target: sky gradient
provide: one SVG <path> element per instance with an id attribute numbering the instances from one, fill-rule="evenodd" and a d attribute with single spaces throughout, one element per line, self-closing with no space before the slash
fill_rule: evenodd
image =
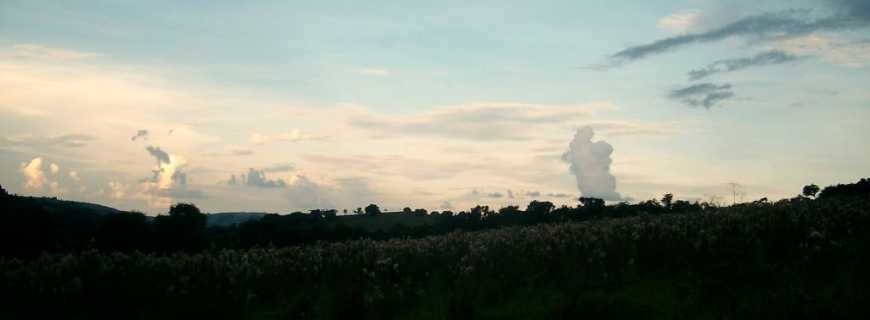
<path id="1" fill-rule="evenodd" d="M 581 194 L 607 193 L 612 201 L 639 201 L 673 192 L 676 198 L 731 203 L 733 182 L 740 185 L 741 200 L 790 197 L 808 183 L 823 185 L 856 180 L 870 173 L 870 31 L 870 4 L 859 0 L 782 1 L 624 1 L 504 2 L 474 1 L 403 2 L 263 1 L 256 2 L 12 1 L 0 1 L 0 182 L 9 192 L 94 202 L 154 214 L 165 212 L 172 202 L 193 202 L 206 211 L 253 211 L 286 212 L 316 208 L 354 209 L 374 202 L 392 211 L 403 207 L 462 210 L 476 204 L 523 206 L 534 198 L 572 205 Z M 577 172 L 586 158 L 599 173 Z M 613 177 L 616 190 L 597 190 Z"/>

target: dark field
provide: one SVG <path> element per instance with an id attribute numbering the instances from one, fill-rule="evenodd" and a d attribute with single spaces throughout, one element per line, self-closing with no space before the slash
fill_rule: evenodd
<path id="1" fill-rule="evenodd" d="M 648 318 L 663 319 L 832 318 L 866 318 L 870 313 L 868 296 L 870 257 L 870 199 L 866 195 L 818 199 L 798 198 L 771 203 L 763 201 L 695 212 L 653 214 L 645 213 L 624 217 L 598 217 L 582 221 L 562 221 L 475 231 L 456 230 L 444 235 L 396 238 L 385 240 L 358 239 L 335 242 L 318 242 L 280 248 L 206 249 L 194 253 L 118 252 L 90 249 L 74 253 L 45 254 L 28 258 L 0 258 L 0 289 L 3 293 L 2 319 L 58 317 L 77 319 L 100 318 L 155 318 L 344 319 L 458 319 Z M 362 223 L 395 218 L 358 216 Z"/>

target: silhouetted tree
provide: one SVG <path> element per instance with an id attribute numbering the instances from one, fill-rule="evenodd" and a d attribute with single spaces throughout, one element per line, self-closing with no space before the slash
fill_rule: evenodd
<path id="1" fill-rule="evenodd" d="M 577 200 L 582 204 L 583 208 L 587 213 L 596 214 L 602 212 L 605 207 L 605 202 L 603 199 L 592 197 L 581 197 Z"/>
<path id="2" fill-rule="evenodd" d="M 380 209 L 377 205 L 373 204 L 371 204 L 365 207 L 365 214 L 369 216 L 373 216 L 381 214 L 381 210 Z"/>
<path id="3" fill-rule="evenodd" d="M 170 207 L 169 215 L 163 215 L 155 217 L 154 222 L 154 227 L 163 249 L 170 250 L 177 248 L 185 250 L 193 250 L 200 249 L 203 245 L 203 236 L 202 232 L 206 224 L 206 215 L 201 213 L 195 205 L 187 203 L 180 203 Z"/>
<path id="4" fill-rule="evenodd" d="M 412 214 L 413 212 L 411 208 L 410 207 L 406 207 L 402 209 L 402 213 L 405 214 Z"/>
<path id="5" fill-rule="evenodd" d="M 673 194 L 669 193 L 668 193 L 663 196 L 661 200 L 661 204 L 666 210 L 670 210 L 672 208 L 673 198 L 674 198 Z"/>
<path id="6" fill-rule="evenodd" d="M 428 211 L 425 209 L 419 208 L 421 209 L 415 209 L 413 212 L 414 215 L 417 216 L 424 216 L 428 214 Z"/>
<path id="7" fill-rule="evenodd" d="M 97 247 L 106 250 L 119 250 L 123 251 L 134 250 L 142 250 L 148 245 L 149 241 L 148 233 L 149 231 L 149 226 L 145 215 L 138 212 L 119 212 L 121 213 L 107 215 L 103 223 L 98 230 L 95 238 Z"/>
<path id="8" fill-rule="evenodd" d="M 9 195 L 5 189 L 0 184 L 0 198 L 4 198 L 8 196 Z"/>
<path id="9" fill-rule="evenodd" d="M 803 187 L 802 191 L 802 195 L 808 197 L 812 197 L 814 198 L 820 190 L 819 186 L 815 184 L 811 184 Z"/>

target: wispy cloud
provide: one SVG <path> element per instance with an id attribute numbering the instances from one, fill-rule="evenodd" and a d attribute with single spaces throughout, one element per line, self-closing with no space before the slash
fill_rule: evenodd
<path id="1" fill-rule="evenodd" d="M 84 52 L 58 48 L 54 48 L 41 45 L 24 43 L 26 44 L 16 44 L 12 46 L 11 51 L 8 55 L 13 58 L 18 59 L 35 59 L 62 62 L 100 57 L 104 55 L 98 53 Z"/>
<path id="2" fill-rule="evenodd" d="M 806 35 L 818 31 L 834 31 L 864 28 L 870 25 L 870 6 L 866 0 L 831 0 L 826 3 L 832 4 L 836 13 L 830 16 L 814 17 L 809 10 L 794 9 L 777 12 L 772 12 L 749 16 L 737 20 L 726 25 L 703 32 L 691 33 L 660 39 L 646 44 L 629 47 L 609 56 L 615 64 L 629 62 L 681 48 L 693 44 L 715 42 L 735 37 L 749 37 L 757 39 L 779 39 Z"/>
<path id="3" fill-rule="evenodd" d="M 694 81 L 705 78 L 717 73 L 731 72 L 757 66 L 762 66 L 780 64 L 793 61 L 799 58 L 792 54 L 779 50 L 772 50 L 759 53 L 751 57 L 719 60 L 709 64 L 703 68 L 691 70 L 688 74 L 690 80 Z"/>
<path id="4" fill-rule="evenodd" d="M 303 132 L 297 129 L 288 132 L 276 134 L 270 134 L 252 133 L 249 139 L 252 144 L 257 145 L 262 145 L 277 142 L 295 142 L 308 141 L 323 140 L 330 137 L 326 135 L 321 135 Z"/>
<path id="5" fill-rule="evenodd" d="M 658 20 L 656 26 L 661 29 L 679 32 L 685 32 L 694 26 L 698 21 L 701 16 L 701 11 L 697 10 L 681 10 Z"/>
<path id="6" fill-rule="evenodd" d="M 725 84 L 719 85 L 711 83 L 700 83 L 683 88 L 670 91 L 669 98 L 693 107 L 702 107 L 709 109 L 723 101 L 733 98 L 735 95 L 731 89 L 731 84 Z"/>
<path id="7" fill-rule="evenodd" d="M 425 135 L 459 139 L 488 141 L 501 140 L 527 140 L 531 138 L 529 127 L 540 125 L 552 125 L 587 118 L 596 110 L 613 108 L 612 104 L 605 102 L 574 105 L 547 105 L 516 103 L 477 103 L 437 108 L 425 113 L 408 116 L 379 116 L 364 111 L 349 120 L 351 126 L 368 130 L 380 137 L 389 137 L 409 135 Z"/>

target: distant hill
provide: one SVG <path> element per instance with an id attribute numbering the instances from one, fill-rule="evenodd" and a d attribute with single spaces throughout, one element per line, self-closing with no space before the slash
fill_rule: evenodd
<path id="1" fill-rule="evenodd" d="M 266 215 L 266 213 L 248 212 L 225 212 L 223 213 L 217 213 L 207 214 L 207 221 L 206 223 L 208 227 L 222 227 L 236 225 L 252 220 L 259 219 Z"/>

